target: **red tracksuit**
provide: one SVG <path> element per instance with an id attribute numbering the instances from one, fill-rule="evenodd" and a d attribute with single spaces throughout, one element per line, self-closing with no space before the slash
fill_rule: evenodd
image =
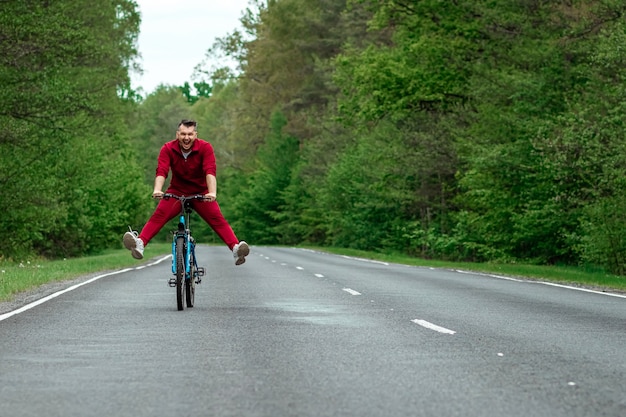
<path id="1" fill-rule="evenodd" d="M 185 158 L 180 149 L 178 139 L 165 143 L 160 151 L 156 172 L 157 176 L 167 177 L 171 169 L 172 175 L 169 187 L 166 192 L 174 194 L 187 196 L 197 194 L 208 194 L 206 179 L 207 174 L 216 175 L 216 166 L 213 148 L 210 143 L 201 139 L 195 139 L 190 154 Z M 239 242 L 231 227 L 222 214 L 217 201 L 210 202 L 192 201 L 193 208 L 210 226 L 231 250 Z M 159 202 L 155 211 L 143 228 L 138 237 L 146 244 L 172 219 L 180 214 L 180 201 L 176 199 L 163 200 Z"/>

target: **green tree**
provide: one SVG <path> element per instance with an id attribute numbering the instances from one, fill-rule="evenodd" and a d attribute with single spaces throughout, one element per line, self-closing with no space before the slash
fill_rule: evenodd
<path id="1" fill-rule="evenodd" d="M 209 83 L 203 82 L 197 82 L 193 84 L 196 94 L 197 95 L 193 95 L 191 89 L 189 82 L 185 82 L 183 86 L 178 88 L 182 93 L 190 104 L 194 104 L 202 97 L 206 98 L 210 97 L 212 88 Z"/>
<path id="2" fill-rule="evenodd" d="M 463 190 L 457 201 L 463 208 L 458 229 L 467 247 L 480 251 L 480 259 L 524 259 L 541 263 L 576 262 L 577 257 L 573 238 L 580 234 L 579 223 L 582 207 L 594 201 L 593 184 L 600 180 L 602 162 L 598 151 L 597 120 L 590 119 L 582 129 L 577 128 L 580 111 L 604 102 L 604 87 L 593 81 L 598 75 L 598 69 L 588 63 L 598 43 L 598 29 L 612 24 L 616 16 L 622 15 L 624 6 L 616 4 L 568 5 L 552 2 L 532 5 L 521 2 L 502 2 L 483 13 L 486 57 L 475 63 L 470 88 L 474 113 L 465 118 L 469 126 L 463 139 L 463 157 L 467 164 L 461 179 Z"/>
<path id="3" fill-rule="evenodd" d="M 66 0 L 54 2 L 3 2 L 0 17 L 0 78 L 2 85 L 0 96 L 0 185 L 0 208 L 5 214 L 0 221 L 0 228 L 7 237 L 0 245 L 0 256 L 12 258 L 28 255 L 70 256 L 96 251 L 113 244 L 114 238 L 142 206 L 134 203 L 140 191 L 135 185 L 128 185 L 136 171 L 133 154 L 126 144 L 125 117 L 133 107 L 128 71 L 134 66 L 135 48 L 139 24 L 134 1 L 102 1 Z"/>
<path id="4" fill-rule="evenodd" d="M 283 114 L 276 112 L 272 118 L 271 132 L 265 142 L 260 148 L 257 156 L 258 168 L 248 178 L 247 185 L 235 203 L 235 217 L 232 224 L 235 229 L 246 236 L 246 238 L 259 244 L 268 243 L 285 243 L 284 238 L 281 234 L 277 219 L 283 209 L 284 201 L 283 193 L 290 183 L 292 172 L 298 161 L 298 150 L 299 144 L 297 138 L 284 134 L 284 128 L 287 122 Z"/>

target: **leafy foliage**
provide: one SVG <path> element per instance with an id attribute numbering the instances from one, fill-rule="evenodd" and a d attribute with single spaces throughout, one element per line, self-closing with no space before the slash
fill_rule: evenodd
<path id="1" fill-rule="evenodd" d="M 6 259 L 32 255 L 73 256 L 98 251 L 119 241 L 119 233 L 141 209 L 141 204 L 135 204 L 143 186 L 136 169 L 135 158 L 125 140 L 125 116 L 132 108 L 128 71 L 136 52 L 134 48 L 139 21 L 133 1 L 96 1 L 69 0 L 57 2 L 3 2 L 3 11 L 0 17 L 0 78 L 3 83 L 0 95 L 0 185 L 0 209 L 4 213 L 0 222 L 5 237 L 0 244 L 0 255 Z"/>
<path id="2" fill-rule="evenodd" d="M 284 204 L 283 191 L 290 185 L 292 172 L 298 161 L 298 140 L 294 137 L 284 134 L 283 129 L 286 124 L 286 120 L 283 114 L 277 112 L 272 116 L 271 125 L 271 132 L 263 146 L 259 150 L 257 156 L 258 167 L 249 177 L 247 184 L 242 193 L 235 203 L 235 219 L 232 226 L 246 231 L 246 239 L 261 243 L 286 243 L 281 235 L 277 218 Z"/>
<path id="3" fill-rule="evenodd" d="M 235 92 L 224 105 L 240 112 L 223 134 L 232 139 L 228 184 L 243 184 L 234 178 L 244 173 L 251 176 L 239 194 L 229 194 L 230 203 L 237 207 L 237 227 L 258 242 L 314 242 L 362 249 L 395 250 L 426 257 L 466 260 L 521 260 L 539 263 L 593 263 L 623 273 L 622 225 L 615 220 L 610 234 L 603 225 L 622 210 L 624 167 L 623 131 L 624 85 L 621 68 L 624 62 L 624 4 L 610 1 L 534 2 L 515 0 L 441 2 L 437 1 L 371 0 L 301 2 L 293 0 L 272 2 L 241 19 L 251 39 L 237 31 L 214 46 L 239 59 L 241 74 Z M 284 167 L 268 169 L 265 152 L 277 136 L 265 127 L 278 108 L 285 117 L 284 134 L 297 138 L 300 144 Z"/>
<path id="4" fill-rule="evenodd" d="M 28 2 L 5 2 L 11 9 L 0 17 L 0 75 L 4 87 L 0 95 L 0 160 L 1 208 L 7 214 L 0 222 L 9 237 L 0 249 L 5 257 L 33 250 L 50 255 L 86 253 L 114 243 L 116 230 L 126 222 L 138 227 L 145 220 L 157 152 L 181 118 L 197 118 L 201 137 L 213 143 L 218 160 L 219 202 L 238 235 L 254 244 L 297 244 L 302 242 L 387 251 L 441 259 L 596 265 L 626 275 L 626 228 L 623 221 L 626 169 L 623 116 L 626 111 L 624 3 L 611 0 L 552 1 L 498 0 L 454 1 L 417 0 L 310 0 L 251 1 L 241 20 L 242 28 L 216 41 L 196 69 L 197 83 L 175 87 L 161 86 L 137 105 L 126 74 L 134 65 L 138 18 L 133 1 L 99 2 L 90 9 L 83 0 L 65 0 L 46 6 Z M 220 65 L 209 68 L 211 56 L 237 59 L 237 71 Z M 198 229 L 204 240 L 216 239 L 208 228 Z"/>

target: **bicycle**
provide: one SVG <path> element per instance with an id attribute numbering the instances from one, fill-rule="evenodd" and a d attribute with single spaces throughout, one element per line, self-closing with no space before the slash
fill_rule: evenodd
<path id="1" fill-rule="evenodd" d="M 184 310 L 185 306 L 189 308 L 193 307 L 195 302 L 195 285 L 201 283 L 201 277 L 205 276 L 206 268 L 198 266 L 195 254 L 195 239 L 191 236 L 190 227 L 190 217 L 192 210 L 191 201 L 196 200 L 205 201 L 204 195 L 180 196 L 167 193 L 162 196 L 163 199 L 176 198 L 181 202 L 181 211 L 177 230 L 173 231 L 172 250 L 172 272 L 174 277 L 169 279 L 168 284 L 171 287 L 176 287 L 176 291 L 177 307 L 179 311 Z"/>

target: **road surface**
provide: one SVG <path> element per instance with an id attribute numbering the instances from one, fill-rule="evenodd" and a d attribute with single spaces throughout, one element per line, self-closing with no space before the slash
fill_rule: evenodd
<path id="1" fill-rule="evenodd" d="M 177 312 L 174 289 L 167 286 L 171 260 L 138 262 L 137 268 L 94 277 L 17 312 L 0 314 L 0 417 L 181 416 L 360 416 L 526 416 L 626 416 L 626 297 L 467 272 L 381 263 L 293 248 L 253 247 L 247 263 L 236 267 L 226 247 L 198 246 L 198 259 L 209 271 L 196 292 L 196 307 Z"/>

